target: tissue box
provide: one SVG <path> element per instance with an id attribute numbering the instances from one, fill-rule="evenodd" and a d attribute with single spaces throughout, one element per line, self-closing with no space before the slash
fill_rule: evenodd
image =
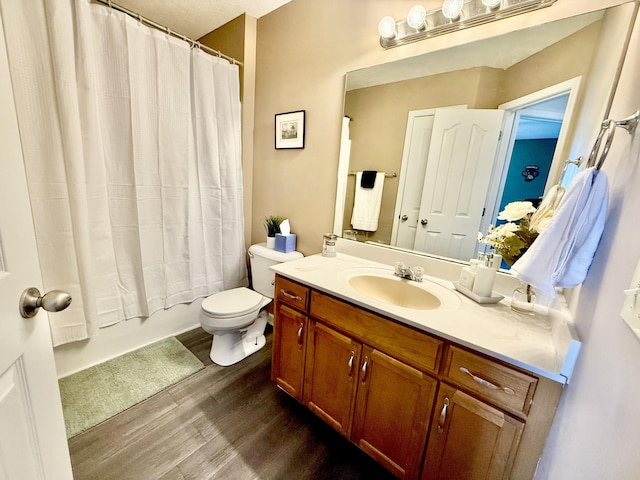
<path id="1" fill-rule="evenodd" d="M 287 253 L 295 251 L 296 247 L 296 234 L 289 234 L 285 235 L 281 234 L 276 234 L 275 239 L 275 250 L 280 252 Z"/>

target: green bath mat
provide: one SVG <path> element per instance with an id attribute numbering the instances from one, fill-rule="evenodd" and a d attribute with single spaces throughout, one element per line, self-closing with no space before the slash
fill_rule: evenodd
<path id="1" fill-rule="evenodd" d="M 202 369 L 204 365 L 173 336 L 155 343 L 79 372 L 59 380 L 67 437 L 70 438 L 100 423 Z"/>

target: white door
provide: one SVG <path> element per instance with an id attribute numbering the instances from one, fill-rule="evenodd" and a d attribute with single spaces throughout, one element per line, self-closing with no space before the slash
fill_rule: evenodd
<path id="1" fill-rule="evenodd" d="M 437 255 L 466 260 L 475 256 L 477 238 L 498 145 L 503 112 L 499 110 L 460 110 L 438 109 L 435 116 L 424 182 L 414 249 Z"/>
<path id="2" fill-rule="evenodd" d="M 42 287 L 32 219 L 26 184 L 24 168 L 10 81 L 3 30 L 0 23 L 0 272 L 0 480 L 71 479 L 72 474 L 56 375 L 47 314 L 41 310 L 34 318 L 26 319 L 21 317 L 18 307 L 21 293 L 27 287 Z"/>
<path id="3" fill-rule="evenodd" d="M 396 209 L 391 244 L 403 248 L 412 249 L 414 245 L 425 172 L 434 119 L 435 109 L 409 112 L 401 171 L 400 186 L 396 203 Z"/>

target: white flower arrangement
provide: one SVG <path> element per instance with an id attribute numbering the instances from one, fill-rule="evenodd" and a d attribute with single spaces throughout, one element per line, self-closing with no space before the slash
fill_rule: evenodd
<path id="1" fill-rule="evenodd" d="M 531 245 L 548 224 L 551 218 L 550 214 L 536 216 L 536 209 L 530 201 L 519 201 L 508 203 L 496 218 L 507 222 L 496 226 L 490 225 L 486 237 L 479 231 L 477 240 L 492 247 L 497 253 L 501 254 L 503 259 L 508 265 L 512 265 Z"/>

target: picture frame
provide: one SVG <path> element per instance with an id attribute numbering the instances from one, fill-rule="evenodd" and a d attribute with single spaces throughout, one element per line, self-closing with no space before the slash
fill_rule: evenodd
<path id="1" fill-rule="evenodd" d="M 305 110 L 299 110 L 290 112 L 275 114 L 275 149 L 300 149 L 304 148 L 305 136 Z"/>

